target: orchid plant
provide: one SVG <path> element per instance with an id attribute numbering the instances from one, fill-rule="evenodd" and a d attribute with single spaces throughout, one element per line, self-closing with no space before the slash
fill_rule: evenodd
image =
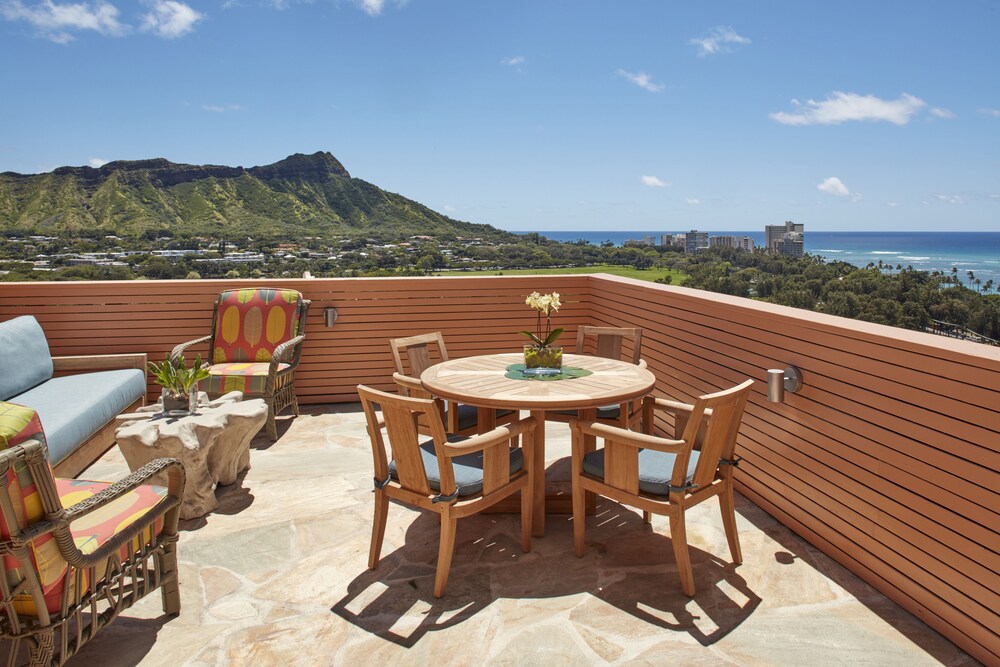
<path id="1" fill-rule="evenodd" d="M 536 329 L 535 333 L 525 330 L 520 332 L 533 341 L 538 348 L 546 348 L 553 344 L 564 331 L 563 328 L 552 329 L 551 322 L 551 314 L 559 310 L 561 305 L 559 293 L 541 294 L 533 292 L 527 296 L 525 303 L 537 312 Z M 543 335 L 542 320 L 543 314 L 545 319 L 544 336 Z"/>

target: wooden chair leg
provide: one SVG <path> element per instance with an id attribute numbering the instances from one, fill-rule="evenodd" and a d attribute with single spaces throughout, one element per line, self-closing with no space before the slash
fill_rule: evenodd
<path id="1" fill-rule="evenodd" d="M 521 491 L 521 543 L 522 551 L 526 553 L 530 552 L 531 546 L 531 536 L 533 508 L 532 505 L 532 490 L 530 482 L 524 486 Z"/>
<path id="2" fill-rule="evenodd" d="M 434 597 L 439 598 L 443 596 L 447 583 L 453 552 L 457 528 L 457 519 L 452 517 L 447 507 L 441 515 L 441 527 L 438 559 L 434 587 Z"/>
<path id="3" fill-rule="evenodd" d="M 736 523 L 733 491 L 731 486 L 719 495 L 719 499 L 721 514 L 732 558 L 734 564 L 739 565 L 743 563 L 738 531 Z"/>
<path id="4" fill-rule="evenodd" d="M 671 539 L 681 581 L 682 589 L 687 596 L 695 596 L 695 587 L 686 536 L 685 516 L 683 510 L 678 510 L 676 514 L 671 515 L 670 519 Z"/>
<path id="5" fill-rule="evenodd" d="M 644 510 L 643 513 L 643 523 L 647 524 L 651 524 L 651 521 L 652 513 Z"/>
<path id="6" fill-rule="evenodd" d="M 573 517 L 574 545 L 574 552 L 577 557 L 583 557 L 585 550 L 585 533 L 586 503 L 585 492 L 579 480 L 579 472 L 575 470 L 572 473 L 572 495 Z"/>
<path id="7" fill-rule="evenodd" d="M 379 561 L 386 526 L 389 501 L 388 497 L 382 489 L 375 489 L 375 499 L 374 516 L 370 549 L 369 564 L 369 569 L 375 569 Z"/>

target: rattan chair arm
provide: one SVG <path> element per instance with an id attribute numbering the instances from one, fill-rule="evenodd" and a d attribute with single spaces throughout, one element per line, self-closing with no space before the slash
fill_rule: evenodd
<path id="1" fill-rule="evenodd" d="M 67 530 L 57 531 L 55 537 L 62 556 L 70 566 L 79 568 L 90 567 L 100 564 L 153 523 L 155 519 L 180 505 L 185 483 L 185 473 L 183 465 L 178 459 L 162 458 L 148 463 L 128 476 L 96 494 L 66 509 L 59 521 L 60 525 L 66 526 Z M 73 521 L 105 506 L 141 485 L 149 482 L 152 477 L 166 471 L 168 478 L 168 495 L 159 501 L 145 514 L 123 530 L 117 533 L 92 553 L 83 554 L 76 546 L 68 529 Z"/>
<path id="2" fill-rule="evenodd" d="M 209 335 L 179 344 L 172 349 L 170 357 L 174 357 L 181 356 L 187 348 L 200 343 L 207 342 L 211 339 L 211 335 Z"/>
<path id="3" fill-rule="evenodd" d="M 578 419 L 570 419 L 570 428 L 584 434 L 611 440 L 638 448 L 649 449 L 669 453 L 676 453 L 684 450 L 688 445 L 685 441 L 668 439 L 624 429 L 619 427 L 597 422 L 588 422 Z"/>
<path id="4" fill-rule="evenodd" d="M 300 334 L 276 346 L 272 355 L 272 364 L 282 363 L 286 351 L 293 349 L 305 339 L 305 334 Z"/>
<path id="5" fill-rule="evenodd" d="M 458 443 L 445 443 L 442 448 L 449 457 L 454 457 L 487 449 L 505 443 L 527 432 L 533 431 L 537 425 L 533 419 L 528 419 L 497 427 L 485 433 L 469 437 L 468 439 Z"/>

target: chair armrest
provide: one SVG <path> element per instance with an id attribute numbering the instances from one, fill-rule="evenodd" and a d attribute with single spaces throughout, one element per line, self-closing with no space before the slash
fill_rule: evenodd
<path id="1" fill-rule="evenodd" d="M 188 347 L 205 342 L 208 342 L 212 337 L 209 335 L 180 344 L 174 347 L 170 355 L 172 357 L 176 357 L 182 355 Z"/>
<path id="2" fill-rule="evenodd" d="M 55 536 L 62 556 L 71 566 L 79 568 L 91 567 L 100 564 L 137 535 L 157 517 L 180 505 L 185 484 L 185 473 L 183 465 L 178 459 L 162 458 L 146 464 L 128 476 L 96 494 L 64 510 L 57 522 L 44 521 L 64 526 L 66 530 L 56 532 Z M 84 554 L 76 546 L 68 529 L 72 522 L 102 508 L 141 485 L 149 482 L 152 477 L 166 470 L 168 495 L 151 508 L 141 517 L 131 523 L 129 527 L 115 535 L 93 552 Z"/>
<path id="3" fill-rule="evenodd" d="M 442 448 L 449 458 L 480 451 L 505 443 L 520 435 L 534 430 L 536 423 L 532 418 L 497 427 L 485 433 L 473 436 L 459 443 L 445 443 Z"/>
<path id="4" fill-rule="evenodd" d="M 147 355 L 143 353 L 131 353 L 127 354 L 91 355 L 77 355 L 52 357 L 53 366 L 55 372 L 77 371 L 81 372 L 103 370 L 136 368 L 145 371 L 147 362 Z"/>
<path id="5" fill-rule="evenodd" d="M 638 448 L 654 450 L 669 453 L 679 453 L 689 446 L 685 441 L 668 439 L 624 429 L 619 427 L 597 422 L 586 422 L 579 419 L 571 419 L 569 423 L 572 430 L 578 431 L 584 434 L 598 437 Z"/>
<path id="6" fill-rule="evenodd" d="M 304 334 L 300 334 L 278 345 L 275 349 L 272 355 L 272 363 L 282 363 L 284 355 L 288 350 L 292 349 L 306 339 Z"/>

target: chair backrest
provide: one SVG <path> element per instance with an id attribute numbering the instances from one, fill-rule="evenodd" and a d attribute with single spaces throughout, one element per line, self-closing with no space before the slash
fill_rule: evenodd
<path id="1" fill-rule="evenodd" d="M 641 356 L 642 328 L 608 327 L 582 325 L 578 328 L 576 348 L 578 354 L 583 354 L 587 337 L 596 337 L 596 356 L 620 360 L 622 358 L 623 340 L 631 341 L 632 351 L 629 361 L 634 364 L 639 364 Z"/>
<path id="2" fill-rule="evenodd" d="M 446 495 L 454 493 L 456 488 L 452 465 L 442 465 L 441 446 L 448 440 L 437 404 L 433 400 L 409 397 L 382 392 L 359 384 L 358 391 L 365 412 L 369 435 L 372 444 L 376 482 L 387 480 L 389 476 L 389 460 L 376 409 L 381 409 L 399 484 L 406 490 L 425 496 L 434 494 L 430 487 L 420 451 L 421 440 L 418 423 L 423 422 L 429 424 L 431 434 L 435 442 L 440 474 L 440 493 Z"/>
<path id="3" fill-rule="evenodd" d="M 0 323 L 0 349 L 4 350 L 0 358 L 0 400 L 6 400 L 16 396 L 52 378 L 53 374 L 53 364 L 47 340 L 41 326 L 33 316 L 26 315 L 13 318 Z"/>
<path id="4" fill-rule="evenodd" d="M 435 363 L 448 360 L 447 352 L 442 334 L 439 331 L 425 334 L 393 339 L 389 341 L 397 373 L 414 378 L 419 378 L 423 371 Z M 431 353 L 431 347 L 435 349 L 436 359 Z"/>
<path id="5" fill-rule="evenodd" d="M 211 363 L 238 362 L 270 362 L 276 346 L 304 333 L 306 315 L 309 303 L 297 290 L 263 288 L 245 288 L 222 291 L 216 301 L 211 343 Z M 296 350 L 293 363 L 297 363 L 300 350 Z"/>
<path id="6" fill-rule="evenodd" d="M 749 379 L 739 385 L 722 391 L 698 397 L 694 403 L 691 416 L 686 425 L 682 439 L 687 443 L 694 443 L 698 437 L 702 422 L 706 421 L 698 463 L 692 480 L 693 484 L 700 488 L 710 484 L 715 477 L 721 460 L 733 460 L 735 445 L 744 410 L 754 381 Z M 687 447 L 687 455 L 677 457 L 673 474 L 672 485 L 682 486 L 687 475 L 688 459 L 692 447 Z M 710 409 L 711 413 L 706 420 L 705 416 Z"/>

